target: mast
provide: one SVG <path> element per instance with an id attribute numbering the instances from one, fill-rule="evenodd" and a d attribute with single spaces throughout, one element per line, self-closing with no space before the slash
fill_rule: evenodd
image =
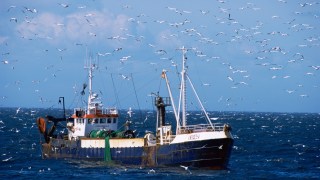
<path id="1" fill-rule="evenodd" d="M 181 84 L 182 82 L 180 94 L 182 95 L 182 100 L 181 98 L 182 104 L 182 125 L 184 128 L 187 124 L 186 109 L 186 78 L 186 64 L 187 56 L 186 58 L 185 54 L 187 50 L 186 48 L 182 47 L 183 56 L 182 57 L 183 62 L 182 64 L 181 79 L 182 77 Z"/>
<path id="2" fill-rule="evenodd" d="M 176 126 L 176 134 L 178 131 L 179 128 L 180 130 L 179 116 L 175 106 L 171 90 L 170 86 L 169 81 L 166 74 L 166 70 L 163 70 L 162 73 L 162 78 L 164 78 L 166 82 L 167 87 L 169 94 L 172 106 L 176 120 L 177 125 Z"/>
<path id="3" fill-rule="evenodd" d="M 172 104 L 177 124 L 176 129 L 176 134 L 179 134 L 181 127 L 186 127 L 187 125 L 187 114 L 186 110 L 187 106 L 186 100 L 186 81 L 190 81 L 189 82 L 194 93 L 197 99 L 202 111 L 203 111 L 207 120 L 212 128 L 214 130 L 214 126 L 211 122 L 207 112 L 206 111 L 195 89 L 191 80 L 187 74 L 187 70 L 188 68 L 186 64 L 187 59 L 186 55 L 185 55 L 188 49 L 183 46 L 183 47 L 178 50 L 182 50 L 182 63 L 181 80 L 180 89 L 179 104 L 178 109 L 175 108 L 174 101 L 172 95 L 171 90 L 167 76 L 165 70 L 162 71 L 162 76 L 166 81 L 167 87 Z M 182 112 L 182 122 L 180 122 L 180 109 Z M 161 119 L 157 117 L 157 124 L 158 126 L 158 121 Z"/>
<path id="4" fill-rule="evenodd" d="M 86 66 L 85 65 L 85 69 L 88 69 L 89 72 L 88 76 L 89 82 L 88 81 L 89 85 L 89 89 L 88 104 L 88 108 L 87 110 L 89 114 L 90 112 L 90 108 L 92 96 L 92 87 L 93 71 L 94 66 L 95 65 L 91 64 L 91 60 L 90 59 L 90 64 Z"/>

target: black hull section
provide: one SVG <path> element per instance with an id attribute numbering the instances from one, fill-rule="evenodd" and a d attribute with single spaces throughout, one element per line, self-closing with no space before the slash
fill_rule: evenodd
<path id="1" fill-rule="evenodd" d="M 117 148 L 110 148 L 111 161 L 125 165 L 152 166 L 180 166 L 180 165 L 214 169 L 223 169 L 227 168 L 233 144 L 233 139 L 229 138 L 225 138 L 223 139 L 216 139 L 197 141 L 186 142 L 182 143 L 161 145 L 153 146 Z M 42 145 L 43 153 L 43 158 L 60 158 L 81 159 L 102 161 L 107 160 L 106 155 L 108 154 L 105 148 L 81 148 L 80 141 L 59 140 L 54 143 L 46 143 Z"/>
<path id="2" fill-rule="evenodd" d="M 158 165 L 183 165 L 188 166 L 209 168 L 216 169 L 223 169 L 227 168 L 233 144 L 233 139 L 217 139 L 213 140 L 196 141 L 166 146 L 159 148 L 157 155 Z"/>

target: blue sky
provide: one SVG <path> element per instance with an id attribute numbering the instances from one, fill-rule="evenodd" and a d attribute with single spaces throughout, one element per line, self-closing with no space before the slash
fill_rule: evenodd
<path id="1" fill-rule="evenodd" d="M 86 58 L 91 56 L 95 63 L 100 64 L 94 75 L 94 90 L 99 93 L 105 106 L 116 106 L 123 109 L 133 108 L 152 109 L 151 92 L 158 92 L 167 97 L 165 83 L 160 77 L 162 69 L 167 69 L 174 95 L 178 97 L 179 82 L 177 72 L 181 67 L 181 52 L 176 49 L 184 46 L 191 49 L 187 52 L 188 62 L 188 72 L 207 110 L 220 111 L 308 112 L 320 112 L 320 80 L 319 76 L 320 70 L 319 53 L 320 37 L 319 29 L 320 21 L 320 2 L 274 0 L 268 1 L 231 1 L 227 0 L 197 1 L 149 1 L 145 0 L 117 1 L 81 0 L 77 1 L 1 1 L 0 12 L 0 50 L 1 56 L 0 107 L 58 107 L 58 97 L 65 96 L 67 109 L 82 105 L 87 96 L 81 96 L 82 84 L 87 81 L 87 73 L 84 69 Z M 190 95 L 189 109 L 197 110 L 195 99 Z"/>

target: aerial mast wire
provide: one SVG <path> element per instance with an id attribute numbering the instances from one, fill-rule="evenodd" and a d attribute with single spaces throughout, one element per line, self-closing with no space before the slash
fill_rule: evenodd
<path id="1" fill-rule="evenodd" d="M 202 103 L 201 102 L 199 97 L 195 89 L 191 80 L 188 75 L 186 76 L 190 84 L 192 89 L 194 92 L 199 104 L 201 107 L 201 109 L 204 113 L 207 120 L 212 128 L 214 129 L 214 128 L 208 115 L 208 114 L 205 109 Z"/>
<path id="2" fill-rule="evenodd" d="M 113 88 L 116 100 L 116 103 L 119 107 L 121 110 L 121 106 L 118 94 L 116 88 L 112 74 L 111 72 L 111 78 L 113 86 Z"/>
<path id="3" fill-rule="evenodd" d="M 140 118 L 142 119 L 142 114 L 140 106 L 139 101 L 136 90 L 133 78 L 132 73 L 130 74 L 133 86 L 136 99 L 139 111 Z"/>
<path id="4" fill-rule="evenodd" d="M 162 78 L 164 78 L 166 82 L 167 87 L 171 102 L 174 113 L 176 120 L 177 125 L 176 126 L 176 134 L 178 134 L 180 127 L 181 126 L 179 120 L 179 116 L 176 108 L 174 102 L 170 86 L 169 81 L 166 74 L 166 70 L 163 70 L 162 73 Z"/>

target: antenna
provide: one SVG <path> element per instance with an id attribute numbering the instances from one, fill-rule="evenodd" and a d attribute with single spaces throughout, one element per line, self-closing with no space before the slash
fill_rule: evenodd
<path id="1" fill-rule="evenodd" d="M 66 119 L 66 115 L 65 108 L 65 104 L 64 97 L 59 97 L 59 105 L 61 102 L 61 98 L 62 100 L 63 108 L 64 114 L 63 117 L 65 121 Z M 66 122 L 67 122 L 67 121 L 66 120 Z"/>

